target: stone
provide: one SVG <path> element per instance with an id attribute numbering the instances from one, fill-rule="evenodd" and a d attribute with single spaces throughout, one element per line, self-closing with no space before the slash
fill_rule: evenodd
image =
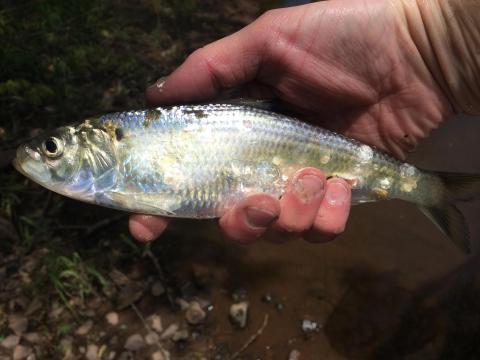
<path id="1" fill-rule="evenodd" d="M 83 336 L 89 333 L 93 325 L 93 321 L 92 320 L 88 320 L 80 326 L 75 332 L 76 336 L 77 335 Z"/>
<path id="2" fill-rule="evenodd" d="M 185 313 L 185 317 L 187 321 L 190 325 L 197 325 L 201 323 L 205 320 L 206 316 L 206 313 L 202 308 L 198 302 L 194 301 L 192 301 L 189 305 L 189 306 Z"/>
<path id="3" fill-rule="evenodd" d="M 26 330 L 28 326 L 28 320 L 24 315 L 18 314 L 12 314 L 8 316 L 9 329 L 10 328 L 17 335 L 22 335 Z"/>
<path id="4" fill-rule="evenodd" d="M 20 340 L 20 337 L 16 335 L 10 335 L 1 341 L 1 346 L 7 349 L 12 349 L 19 344 Z"/>
<path id="5" fill-rule="evenodd" d="M 300 360 L 301 356 L 301 353 L 297 350 L 295 349 L 291 351 L 289 355 L 288 360 Z"/>
<path id="6" fill-rule="evenodd" d="M 144 339 L 143 338 L 140 334 L 134 334 L 130 336 L 129 336 L 126 341 L 124 347 L 126 350 L 133 351 L 137 351 L 145 347 L 146 344 Z"/>
<path id="7" fill-rule="evenodd" d="M 113 326 L 114 326 L 118 325 L 119 321 L 119 316 L 117 312 L 110 312 L 105 316 L 107 323 Z"/>
<path id="8" fill-rule="evenodd" d="M 15 360 L 19 360 L 27 358 L 32 352 L 32 349 L 26 346 L 21 345 L 17 345 L 14 350 L 13 353 L 13 359 Z"/>
<path id="9" fill-rule="evenodd" d="M 160 339 L 159 335 L 157 333 L 153 332 L 149 332 L 145 337 L 145 342 L 149 345 L 153 345 L 158 343 Z"/>
<path id="10" fill-rule="evenodd" d="M 40 334 L 35 332 L 30 332 L 32 333 L 27 333 L 23 335 L 23 338 L 29 342 L 33 344 L 37 344 L 42 342 L 43 339 L 41 335 L 40 337 Z"/>
<path id="11" fill-rule="evenodd" d="M 159 333 L 163 331 L 162 321 L 160 316 L 155 314 L 154 314 L 150 316 L 149 316 L 146 321 L 150 328 Z"/>
<path id="12" fill-rule="evenodd" d="M 170 353 L 166 350 L 162 350 L 164 351 L 158 351 L 154 352 L 151 356 L 151 360 L 170 360 Z"/>
<path id="13" fill-rule="evenodd" d="M 307 335 L 313 333 L 313 332 L 317 332 L 320 330 L 321 326 L 320 324 L 315 321 L 307 319 L 304 319 L 302 322 L 302 326 L 301 326 L 303 333 Z"/>
<path id="14" fill-rule="evenodd" d="M 97 345 L 93 344 L 89 344 L 86 351 L 85 358 L 88 360 L 99 360 L 98 353 L 99 353 L 99 349 Z"/>
<path id="15" fill-rule="evenodd" d="M 175 323 L 173 323 L 169 325 L 161 335 L 161 340 L 169 339 L 173 337 L 174 334 L 178 331 L 179 327 L 179 325 Z"/>
<path id="16" fill-rule="evenodd" d="M 177 342 L 185 341 L 188 339 L 189 335 L 189 334 L 188 330 L 184 329 L 183 330 L 179 330 L 173 334 L 172 338 L 172 341 Z"/>
<path id="17" fill-rule="evenodd" d="M 229 314 L 231 320 L 234 325 L 242 329 L 246 327 L 248 316 L 249 303 L 245 301 L 244 302 L 236 303 L 231 305 Z"/>

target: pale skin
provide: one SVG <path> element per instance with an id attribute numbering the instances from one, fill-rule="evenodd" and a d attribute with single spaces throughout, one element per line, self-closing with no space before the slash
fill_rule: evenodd
<path id="1" fill-rule="evenodd" d="M 165 80 L 160 81 L 147 89 L 146 98 L 153 106 L 213 100 L 228 89 L 240 88 L 244 94 L 257 97 L 277 97 L 293 106 L 311 122 L 377 147 L 401 159 L 434 129 L 456 112 L 480 114 L 480 40 L 480 1 L 474 0 L 367 0 L 334 0 L 268 12 L 248 26 L 236 33 L 197 50 Z M 327 179 L 319 169 L 306 168 L 300 170 L 292 177 L 285 193 L 279 201 L 265 194 L 255 194 L 243 200 L 219 219 L 219 226 L 227 237 L 245 243 L 253 241 L 268 232 L 298 233 L 308 240 L 319 242 L 333 239 L 344 230 L 349 214 L 351 197 L 349 185 L 340 178 Z M 168 219 L 138 214 L 130 217 L 130 232 L 138 240 L 146 243 L 159 237 L 168 225 Z"/>

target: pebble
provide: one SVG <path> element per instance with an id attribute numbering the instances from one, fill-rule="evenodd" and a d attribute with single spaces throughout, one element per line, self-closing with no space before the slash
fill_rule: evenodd
<path id="1" fill-rule="evenodd" d="M 105 316 L 107 323 L 113 326 L 114 326 L 118 325 L 119 321 L 119 317 L 118 313 L 114 312 L 110 312 Z"/>
<path id="2" fill-rule="evenodd" d="M 145 336 L 145 340 L 148 345 L 153 345 L 158 343 L 160 338 L 158 334 L 154 332 L 150 332 Z"/>
<path id="3" fill-rule="evenodd" d="M 21 345 L 17 345 L 14 350 L 13 353 L 13 359 L 16 360 L 24 359 L 28 357 L 32 352 L 32 349 L 28 347 Z"/>
<path id="4" fill-rule="evenodd" d="M 239 303 L 233 304 L 231 305 L 229 314 L 231 320 L 233 324 L 241 328 L 245 328 L 247 323 L 248 313 L 249 303 L 245 301 Z"/>
<path id="5" fill-rule="evenodd" d="M 169 339 L 178 331 L 179 327 L 179 325 L 175 323 L 173 323 L 169 325 L 161 335 L 161 340 Z"/>
<path id="6" fill-rule="evenodd" d="M 152 284 L 151 288 L 151 292 L 153 296 L 158 297 L 164 294 L 165 294 L 165 288 L 161 282 L 160 281 L 156 281 Z"/>
<path id="7" fill-rule="evenodd" d="M 313 332 L 318 332 L 320 329 L 321 325 L 314 321 L 306 319 L 305 318 L 302 322 L 302 330 L 304 333 L 305 334 L 310 334 Z"/>
<path id="8" fill-rule="evenodd" d="M 295 349 L 291 351 L 289 355 L 288 360 L 300 360 L 301 356 L 301 353 L 297 350 Z"/>
<path id="9" fill-rule="evenodd" d="M 99 349 L 97 345 L 93 344 L 89 344 L 87 347 L 87 352 L 86 350 L 85 358 L 88 360 L 98 360 L 99 357 L 98 356 Z"/>
<path id="10" fill-rule="evenodd" d="M 29 342 L 33 344 L 37 344 L 41 342 L 42 342 L 42 338 L 38 333 L 34 332 L 30 333 L 27 333 L 23 335 L 23 338 Z"/>
<path id="11" fill-rule="evenodd" d="M 149 316 L 146 321 L 150 328 L 159 333 L 163 331 L 162 321 L 160 316 L 155 314 L 154 314 L 150 316 Z"/>
<path id="12" fill-rule="evenodd" d="M 271 294 L 269 293 L 267 293 L 262 297 L 262 301 L 266 303 L 271 303 L 273 300 L 273 298 Z"/>
<path id="13" fill-rule="evenodd" d="M 77 329 L 75 332 L 76 336 L 77 335 L 83 336 L 89 333 L 93 325 L 93 321 L 92 320 L 88 320 L 78 328 Z"/>
<path id="14" fill-rule="evenodd" d="M 197 325 L 201 323 L 205 320 L 206 316 L 206 313 L 202 308 L 198 302 L 194 301 L 190 303 L 188 308 L 185 313 L 185 317 L 187 321 L 190 325 Z"/>
<path id="15" fill-rule="evenodd" d="M 20 341 L 20 337 L 16 335 L 10 335 L 1 341 L 1 346 L 7 349 L 11 349 L 18 345 Z"/>
<path id="16" fill-rule="evenodd" d="M 126 341 L 124 347 L 126 350 L 133 351 L 137 351 L 141 349 L 146 345 L 144 340 L 142 336 L 139 334 L 134 334 L 130 336 L 129 336 Z"/>
<path id="17" fill-rule="evenodd" d="M 26 331 L 28 325 L 28 321 L 26 317 L 22 315 L 18 314 L 12 314 L 8 316 L 9 327 L 16 335 L 20 335 Z"/>
<path id="18" fill-rule="evenodd" d="M 185 341 L 188 339 L 189 335 L 189 334 L 188 330 L 184 329 L 182 330 L 180 330 L 174 333 L 172 337 L 172 341 L 177 342 Z"/>
<path id="19" fill-rule="evenodd" d="M 164 350 L 162 351 L 158 351 L 154 352 L 151 356 L 151 360 L 169 360 L 170 358 L 170 354 L 168 351 Z"/>

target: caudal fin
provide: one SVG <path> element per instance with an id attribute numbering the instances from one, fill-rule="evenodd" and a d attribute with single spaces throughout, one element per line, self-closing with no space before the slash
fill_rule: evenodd
<path id="1" fill-rule="evenodd" d="M 466 253 L 470 253 L 471 249 L 468 226 L 463 215 L 458 209 L 455 204 L 460 201 L 468 201 L 480 194 L 480 175 L 440 172 L 434 173 L 440 178 L 445 186 L 447 193 L 442 202 L 438 206 L 432 207 L 421 207 L 421 209 L 458 247 Z"/>

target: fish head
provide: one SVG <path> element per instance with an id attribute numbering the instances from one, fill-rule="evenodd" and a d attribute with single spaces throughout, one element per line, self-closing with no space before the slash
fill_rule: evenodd
<path id="1" fill-rule="evenodd" d="M 94 202 L 96 194 L 110 188 L 115 184 L 117 171 L 114 145 L 109 132 L 100 127 L 93 127 L 88 121 L 76 126 L 69 126 L 61 127 L 46 134 L 41 135 L 18 147 L 13 164 L 17 170 L 32 180 L 53 191 L 69 197 L 88 202 Z"/>

